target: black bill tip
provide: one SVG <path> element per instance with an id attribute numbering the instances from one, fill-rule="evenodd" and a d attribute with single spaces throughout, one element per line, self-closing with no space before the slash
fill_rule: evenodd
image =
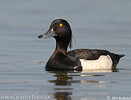
<path id="1" fill-rule="evenodd" d="M 38 38 L 42 38 L 43 36 L 44 35 L 39 35 Z"/>

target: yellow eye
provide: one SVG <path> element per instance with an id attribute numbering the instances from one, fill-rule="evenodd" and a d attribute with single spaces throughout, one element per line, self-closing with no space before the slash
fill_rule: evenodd
<path id="1" fill-rule="evenodd" d="M 64 26 L 62 25 L 64 24 L 59 24 L 60 27 Z"/>

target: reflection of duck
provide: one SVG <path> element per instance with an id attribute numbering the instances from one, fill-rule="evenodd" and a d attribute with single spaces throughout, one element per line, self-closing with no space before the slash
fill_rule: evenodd
<path id="1" fill-rule="evenodd" d="M 60 70 L 58 69 L 67 70 L 76 70 L 93 69 L 110 69 L 115 68 L 118 63 L 120 58 L 124 56 L 125 55 L 121 55 L 115 54 L 105 50 L 101 50 L 79 49 L 67 52 L 68 44 L 71 48 L 72 40 L 72 34 L 71 29 L 69 24 L 66 20 L 60 19 L 58 19 L 53 21 L 49 29 L 45 34 L 38 36 L 38 38 L 45 38 L 54 37 L 56 40 L 56 49 L 55 51 L 49 60 L 46 65 L 46 69 L 49 70 Z"/>
<path id="2" fill-rule="evenodd" d="M 116 68 L 112 68 L 114 69 L 103 69 L 99 70 L 95 69 L 83 70 L 82 73 L 89 73 L 87 72 L 92 73 L 96 72 L 94 73 L 107 72 L 118 72 L 120 71 Z"/>
<path id="3" fill-rule="evenodd" d="M 57 97 L 57 100 L 72 100 L 70 96 L 72 93 L 73 92 L 56 92 L 54 95 L 56 99 Z"/>
<path id="4" fill-rule="evenodd" d="M 74 87 L 75 89 L 74 84 L 88 84 L 88 83 L 90 84 L 91 82 L 92 85 L 89 86 L 96 87 L 106 87 L 109 85 L 104 85 L 107 83 L 112 83 L 111 81 L 99 80 L 95 80 L 95 78 L 93 78 L 93 81 L 91 77 L 104 77 L 105 75 L 100 73 L 100 72 L 104 72 L 104 70 L 101 71 L 100 69 L 98 72 L 97 70 L 98 73 L 95 72 L 95 74 L 86 72 L 77 72 L 77 73 L 73 71 L 49 71 L 49 73 L 54 73 L 55 80 L 49 80 L 50 83 L 54 83 L 55 87 L 54 85 L 54 90 L 55 92 L 53 93 L 53 97 L 58 100 L 71 100 L 71 96 L 73 93 Z M 114 72 L 118 70 L 112 70 Z M 92 84 L 94 83 L 98 83 L 96 84 Z M 106 69 L 105 72 L 107 72 Z M 103 84 L 104 82 L 105 84 Z"/>
<path id="5" fill-rule="evenodd" d="M 49 81 L 55 83 L 55 85 L 63 86 L 62 85 L 64 86 L 69 85 L 70 85 L 72 84 L 68 81 L 66 80 L 72 79 L 72 76 L 68 76 L 66 71 L 60 71 L 62 72 L 57 71 L 59 72 L 55 71 L 57 72 L 54 71 L 53 73 L 57 74 L 53 76 L 58 77 L 56 78 L 58 79 Z"/>
<path id="6" fill-rule="evenodd" d="M 72 71 L 68 72 L 70 71 L 49 71 L 49 73 L 54 73 L 55 80 L 49 80 L 50 83 L 54 83 L 54 85 L 55 85 L 53 90 L 56 92 L 54 92 L 52 97 L 56 99 L 57 100 L 73 100 L 71 99 L 72 95 L 73 93 L 74 95 L 74 91 L 73 91 L 76 85 L 73 84 L 81 84 L 81 86 L 83 86 L 82 84 L 89 84 L 90 87 L 110 87 L 106 84 L 108 83 L 112 83 L 112 81 L 98 80 L 96 80 L 98 79 L 94 77 L 101 77 L 99 78 L 106 76 L 103 74 L 99 73 L 100 71 L 99 69 L 99 72 L 94 74 L 93 73 L 81 72 L 76 73 Z M 104 72 L 103 70 L 102 72 Z M 81 90 L 80 92 L 82 92 Z"/>
<path id="7" fill-rule="evenodd" d="M 72 91 L 69 91 L 73 89 L 72 88 L 64 87 L 65 86 L 71 86 L 71 81 L 68 80 L 72 80 L 72 76 L 68 76 L 66 71 L 55 71 L 50 73 L 55 73 L 54 77 L 58 78 L 55 80 L 50 80 L 49 82 L 53 83 L 57 86 L 61 86 L 59 87 L 54 88 L 55 92 L 56 91 L 53 95 L 54 95 L 54 99 L 55 98 L 58 100 L 72 100 L 70 95 L 72 95 Z M 67 91 L 68 89 L 68 93 Z"/>

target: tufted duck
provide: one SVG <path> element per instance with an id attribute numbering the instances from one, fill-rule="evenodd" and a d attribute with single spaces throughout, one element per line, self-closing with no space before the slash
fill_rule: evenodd
<path id="1" fill-rule="evenodd" d="M 116 66 L 118 63 L 121 57 L 125 56 L 124 55 L 120 55 L 118 54 L 112 53 L 106 50 L 90 49 L 78 49 L 67 52 L 68 45 L 71 49 L 72 43 L 72 32 L 69 24 L 66 20 L 62 19 L 57 19 L 53 21 L 48 31 L 44 34 L 38 36 L 38 38 L 44 38 L 46 39 L 50 37 L 54 37 L 56 41 L 56 48 L 53 54 L 48 61 L 46 65 L 46 70 L 77 70 L 94 69 L 111 69 L 116 68 Z"/>

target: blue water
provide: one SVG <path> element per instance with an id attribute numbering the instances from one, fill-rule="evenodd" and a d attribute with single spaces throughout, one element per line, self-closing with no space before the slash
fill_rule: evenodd
<path id="1" fill-rule="evenodd" d="M 0 0 L 0 100 L 2 100 L 2 96 L 44 96 L 42 97 L 49 96 L 48 100 L 113 100 L 113 97 L 119 98 L 120 97 L 131 97 L 131 44 L 131 0 L 112 0 L 108 1 L 104 0 L 72 0 L 68 1 L 56 0 L 57 1 L 51 0 L 18 0 Z M 82 72 L 55 71 L 51 72 L 45 71 L 44 67 L 47 61 L 52 54 L 54 50 L 55 46 L 55 40 L 51 38 L 47 40 L 38 39 L 37 36 L 47 31 L 51 22 L 58 18 L 62 18 L 67 20 L 70 24 L 76 41 L 73 41 L 73 49 L 81 48 L 94 49 L 105 49 L 115 53 L 127 55 L 121 59 L 117 67 L 119 70 L 112 72 L 112 70 L 94 70 Z"/>

